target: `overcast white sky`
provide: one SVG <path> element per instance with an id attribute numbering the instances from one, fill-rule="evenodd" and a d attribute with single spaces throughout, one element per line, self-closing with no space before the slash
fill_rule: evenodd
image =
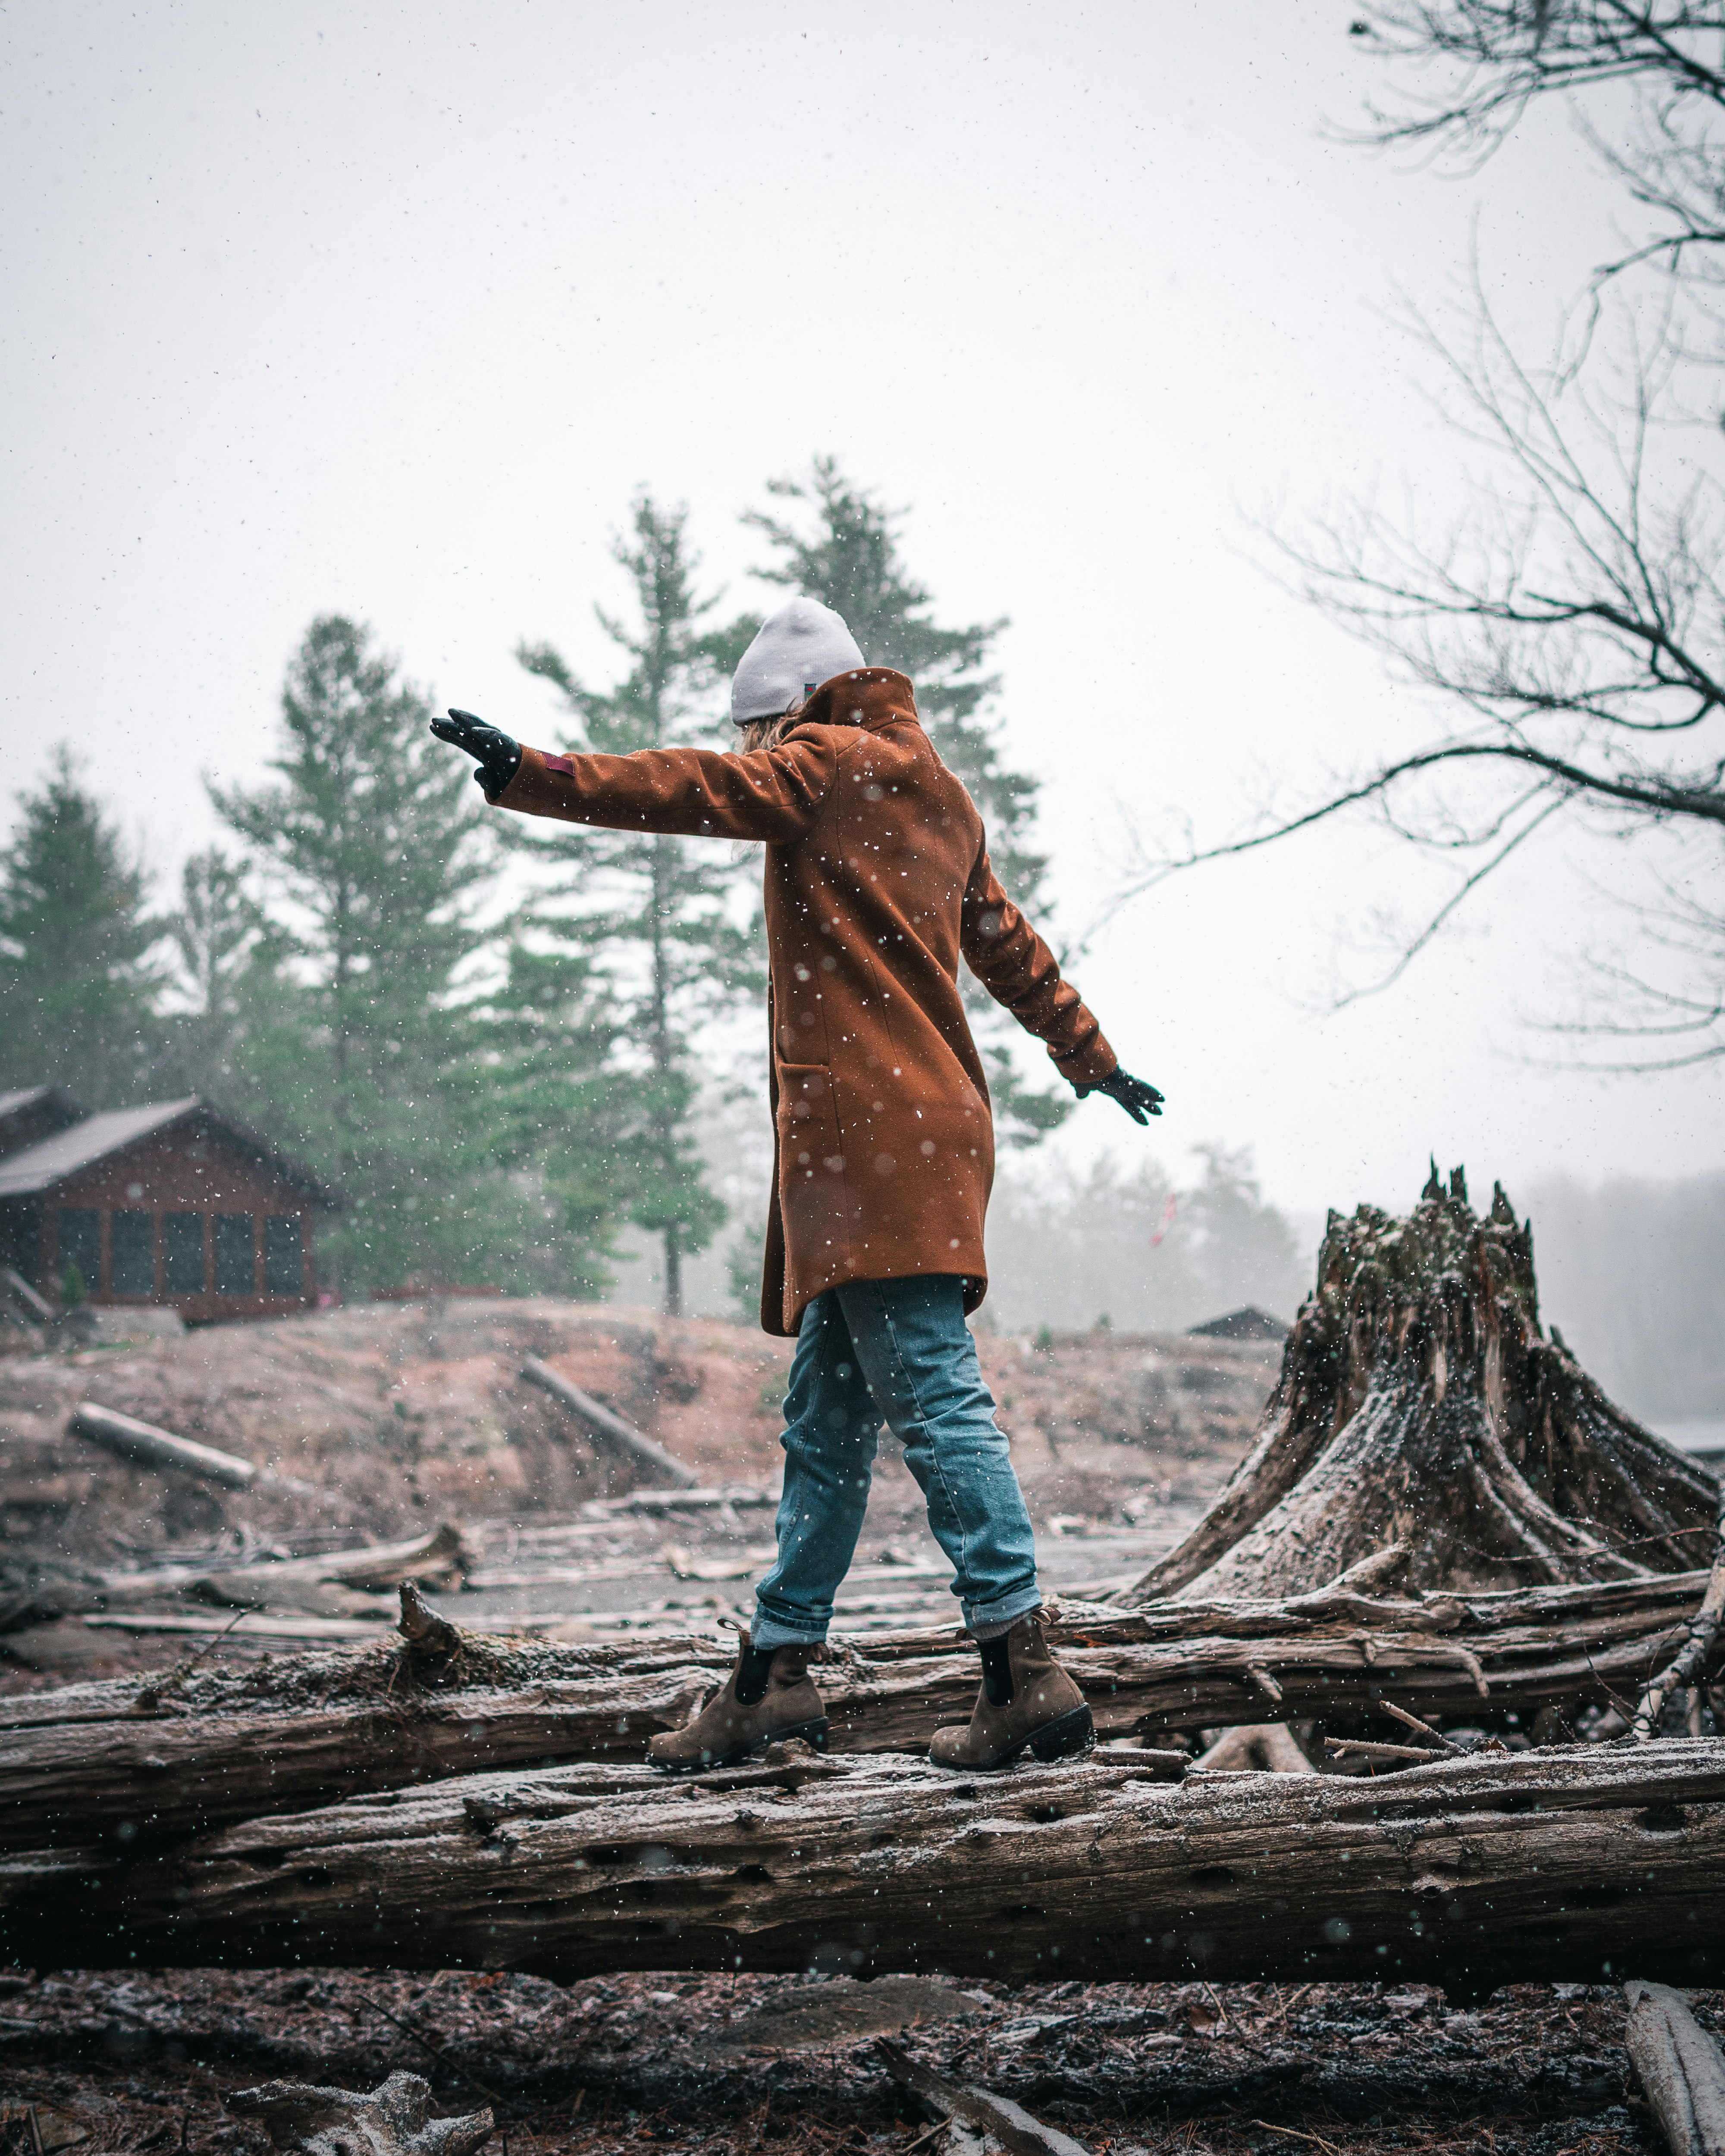
<path id="1" fill-rule="evenodd" d="M 1011 615 L 1001 649 L 1010 755 L 1043 775 L 1060 932 L 1081 930 L 1107 896 L 1131 821 L 1180 811 L 1220 837 L 1260 801 L 1430 726 L 1430 711 L 1254 567 L 1247 511 L 1403 483 L 1437 517 L 1463 499 L 1455 451 L 1423 401 L 1430 372 L 1385 316 L 1395 286 L 1435 305 L 1464 270 L 1471 234 L 1508 318 L 1537 339 L 1601 255 L 1616 202 L 1558 115 L 1539 115 L 1476 177 L 1448 178 L 1324 141 L 1380 80 L 1340 3 L 1021 5 L 993 0 L 837 7 L 527 0 L 277 7 L 14 0 L 0 8 L 3 706 L 13 783 L 30 783 L 62 735 L 164 869 L 213 832 L 198 777 L 253 778 L 270 751 L 284 660 L 315 612 L 362 614 L 420 680 L 530 739 L 552 731 L 546 694 L 511 659 L 519 637 L 551 638 L 594 676 L 608 665 L 591 608 L 622 598 L 607 547 L 638 485 L 689 502 L 711 579 L 749 603 L 740 512 L 819 449 L 912 513 L 906 547 L 950 619 Z M 1565 1006 L 1565 953 L 1611 925 L 1593 887 L 1621 880 L 1622 849 L 1554 838 L 1389 994 L 1326 1016 L 1322 998 L 1350 925 L 1420 889 L 1406 854 L 1367 832 L 1201 872 L 1128 911 L 1076 970 L 1125 1060 L 1168 1092 L 1163 1152 L 1204 1138 L 1253 1146 L 1271 1194 L 1298 1209 L 1411 1199 L 1429 1151 L 1468 1165 L 1476 1189 L 1548 1168 L 1677 1173 L 1720 1157 L 1721 1074 L 1615 1082 L 1541 1068 L 1523 1018 Z M 1091 1103 L 1063 1146 L 1138 1142 L 1111 1106 Z"/>

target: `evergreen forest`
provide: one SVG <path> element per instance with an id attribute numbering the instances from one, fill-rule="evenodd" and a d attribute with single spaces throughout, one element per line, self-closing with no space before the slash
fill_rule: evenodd
<path id="1" fill-rule="evenodd" d="M 288 663 L 266 774 L 259 783 L 208 788 L 223 835 L 187 861 L 170 896 L 68 746 L 23 801 L 0 858 L 0 1087 L 59 1085 L 91 1111 L 198 1094 L 318 1170 L 347 1200 L 319 1235 L 326 1287 L 337 1295 L 399 1285 L 474 1284 L 593 1298 L 645 1243 L 667 1311 L 684 1308 L 685 1266 L 725 1230 L 729 1207 L 712 1170 L 711 1105 L 763 1089 L 765 977 L 757 861 L 747 850 L 490 815 L 468 782 L 469 767 L 428 735 L 434 701 L 367 623 L 333 612 L 311 621 Z M 800 476 L 769 484 L 769 507 L 748 516 L 759 582 L 816 596 L 845 615 L 869 660 L 911 673 L 930 733 L 979 804 L 1007 887 L 1046 927 L 1045 861 L 1035 846 L 1037 782 L 1004 759 L 992 652 L 1004 621 L 944 626 L 901 551 L 901 517 L 823 458 Z M 519 664 L 557 692 L 563 747 L 621 752 L 675 743 L 729 746 L 726 681 L 761 618 L 727 618 L 701 586 L 685 510 L 641 495 L 614 550 L 631 603 L 620 617 L 595 608 L 616 660 L 605 683 L 579 678 L 554 640 L 523 639 Z M 1067 1091 L 1011 1051 L 1012 1021 L 968 982 L 1004 1141 L 1034 1146 L 1072 1106 Z M 750 1301 L 753 1220 L 737 1220 L 730 1270 L 739 1310 Z"/>

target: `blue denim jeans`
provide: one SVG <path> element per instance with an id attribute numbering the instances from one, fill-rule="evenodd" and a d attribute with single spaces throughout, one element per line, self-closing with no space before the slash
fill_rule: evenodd
<path id="1" fill-rule="evenodd" d="M 996 1635 L 1040 1604 L 1032 1527 L 964 1317 L 959 1277 L 928 1276 L 843 1285 L 821 1294 L 803 1310 L 785 1405 L 785 1476 L 777 1522 L 778 1562 L 757 1586 L 753 1643 L 762 1647 L 824 1640 L 833 1615 L 834 1598 L 852 1562 L 866 1505 L 881 1421 L 903 1442 L 906 1464 L 924 1493 L 932 1532 L 956 1571 L 952 1586 L 971 1630 Z"/>

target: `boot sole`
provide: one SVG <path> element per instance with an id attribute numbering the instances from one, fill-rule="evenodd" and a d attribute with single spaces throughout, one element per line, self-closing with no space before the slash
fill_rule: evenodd
<path id="1" fill-rule="evenodd" d="M 1082 1705 L 1042 1726 L 990 1762 L 951 1763 L 937 1759 L 932 1763 L 954 1773 L 999 1772 L 1017 1763 L 1027 1751 L 1045 1763 L 1087 1753 L 1096 1742 L 1092 1713 L 1088 1705 Z"/>
<path id="2" fill-rule="evenodd" d="M 739 1764 L 765 1752 L 772 1744 L 795 1739 L 807 1743 L 816 1751 L 825 1752 L 828 1748 L 829 1719 L 824 1717 L 797 1724 L 788 1725 L 763 1732 L 759 1737 L 721 1754 L 686 1760 L 665 1761 L 649 1756 L 648 1763 L 661 1772 L 675 1774 L 707 1773 Z"/>

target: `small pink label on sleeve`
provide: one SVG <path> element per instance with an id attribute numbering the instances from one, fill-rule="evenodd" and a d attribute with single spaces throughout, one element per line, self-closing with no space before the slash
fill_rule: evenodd
<path id="1" fill-rule="evenodd" d="M 574 777 L 574 765 L 572 760 L 565 755 L 547 754 L 543 757 L 544 764 L 547 769 L 571 778 Z"/>

